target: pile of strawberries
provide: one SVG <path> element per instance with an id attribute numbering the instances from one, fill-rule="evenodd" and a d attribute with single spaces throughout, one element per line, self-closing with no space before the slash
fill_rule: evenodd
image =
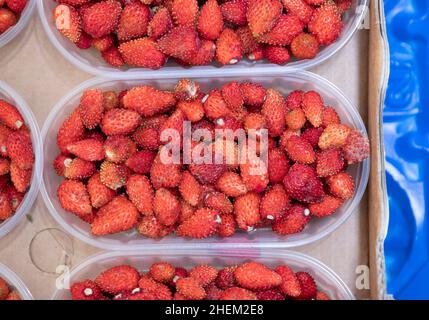
<path id="1" fill-rule="evenodd" d="M 0 222 L 4 221 L 12 216 L 18 208 L 29 186 L 31 181 L 34 158 L 30 131 L 25 125 L 23 118 L 17 108 L 5 101 L 0 99 Z"/>
<path id="2" fill-rule="evenodd" d="M 176 236 L 202 239 L 211 236 L 230 237 L 238 230 L 251 232 L 256 228 L 270 227 L 281 236 L 301 232 L 312 217 L 319 218 L 331 215 L 354 194 L 354 180 L 346 171 L 348 166 L 361 161 L 369 156 L 369 140 L 359 132 L 341 123 L 338 115 L 334 109 L 325 105 L 321 96 L 316 92 L 293 91 L 285 98 L 275 89 L 267 89 L 256 83 L 229 82 L 205 95 L 196 82 L 184 78 L 178 82 L 173 91 L 162 91 L 150 86 L 138 86 L 118 93 L 93 89 L 84 91 L 79 105 L 60 127 L 56 141 L 61 152 L 54 161 L 55 172 L 66 179 L 59 184 L 57 195 L 63 208 L 91 224 L 93 234 L 99 236 L 117 233 L 136 228 L 141 235 L 151 238 L 160 238 L 175 232 Z M 185 121 L 191 121 L 191 132 L 204 128 L 210 137 L 201 141 L 192 141 L 191 150 L 186 151 L 181 142 L 161 141 L 161 134 L 168 129 L 183 134 Z M 232 150 L 233 162 L 219 161 L 183 164 L 184 153 L 199 151 L 202 144 L 208 150 L 222 150 L 224 158 L 227 150 Z M 269 134 L 267 146 L 262 145 L 259 137 L 248 137 L 248 147 L 244 153 L 236 140 L 217 136 L 219 129 L 243 130 L 245 134 L 255 130 L 261 132 L 265 127 Z M 166 163 L 161 156 L 168 144 L 175 143 L 182 156 L 179 163 Z M 251 171 L 256 168 L 266 168 L 258 173 Z M 253 151 L 249 139 L 255 139 Z M 250 157 L 251 151 L 259 156 Z"/>
<path id="3" fill-rule="evenodd" d="M 110 268 L 97 276 L 95 280 L 86 280 L 72 284 L 71 289 L 72 300 L 208 300 L 283 300 L 287 299 L 304 300 L 331 300 L 328 294 L 318 290 L 316 282 L 308 272 L 295 272 L 287 265 L 277 266 L 274 270 L 260 263 L 252 261 L 239 265 L 229 266 L 219 270 L 211 265 L 198 265 L 188 271 L 182 267 L 176 267 L 166 262 L 154 263 L 147 273 L 140 274 L 138 270 L 128 265 L 122 265 Z"/>
<path id="4" fill-rule="evenodd" d="M 27 4 L 28 0 L 0 0 L 0 35 L 16 24 L 22 12 L 25 8 Z"/>
<path id="5" fill-rule="evenodd" d="M 337 40 L 343 28 L 342 14 L 350 8 L 351 0 L 211 0 L 204 1 L 190 0 L 108 0 L 104 1 L 82 0 L 56 0 L 59 4 L 54 11 L 54 17 L 57 29 L 81 49 L 93 47 L 99 51 L 106 62 L 115 67 L 130 66 L 157 69 L 165 65 L 169 57 L 179 64 L 186 66 L 206 65 L 216 61 L 219 65 L 235 64 L 245 57 L 254 62 L 265 58 L 275 64 L 285 64 L 293 56 L 298 59 L 310 59 L 315 57 L 319 51 L 320 47 L 329 45 Z"/>
<path id="6" fill-rule="evenodd" d="M 19 294 L 16 290 L 9 286 L 7 282 L 2 278 L 0 276 L 0 301 L 3 300 L 21 300 L 21 298 Z"/>

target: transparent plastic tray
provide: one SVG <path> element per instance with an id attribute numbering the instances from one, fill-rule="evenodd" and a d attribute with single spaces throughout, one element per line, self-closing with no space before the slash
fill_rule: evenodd
<path id="1" fill-rule="evenodd" d="M 30 292 L 22 280 L 12 271 L 4 265 L 0 263 L 0 277 L 4 279 L 9 285 L 18 291 L 21 297 L 21 299 L 26 300 L 33 300 L 33 298 Z"/>

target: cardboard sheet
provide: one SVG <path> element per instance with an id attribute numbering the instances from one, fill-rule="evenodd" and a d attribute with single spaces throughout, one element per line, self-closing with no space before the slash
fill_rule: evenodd
<path id="1" fill-rule="evenodd" d="M 0 50 L 0 79 L 8 83 L 27 101 L 37 118 L 40 128 L 55 103 L 70 90 L 81 82 L 92 77 L 76 68 L 65 60 L 49 42 L 35 12 L 32 22 L 19 37 Z M 12 232 L 0 241 L 0 261 L 16 272 L 24 281 L 36 299 L 49 299 L 55 287 L 57 266 L 64 264 L 74 266 L 87 257 L 99 250 L 72 238 L 60 230 L 45 207 L 40 195 L 31 212 L 28 212 L 30 218 L 26 219 Z M 346 223 L 330 236 L 312 245 L 297 249 L 322 261 L 335 271 L 346 283 L 359 299 L 369 298 L 369 262 L 368 199 L 365 195 L 359 208 Z M 368 99 L 368 70 L 369 34 L 368 30 L 359 30 L 347 46 L 326 63 L 312 70 L 337 85 L 360 111 L 362 118 L 367 122 Z"/>

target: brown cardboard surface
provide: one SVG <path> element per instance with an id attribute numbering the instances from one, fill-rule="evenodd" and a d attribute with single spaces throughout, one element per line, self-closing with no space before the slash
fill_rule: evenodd
<path id="1" fill-rule="evenodd" d="M 34 112 L 41 128 L 51 108 L 64 94 L 83 81 L 93 77 L 77 69 L 65 60 L 51 44 L 45 34 L 36 14 L 30 24 L 19 37 L 0 50 L 0 79 L 6 82 L 22 95 Z M 30 214 L 31 218 L 25 220 L 7 236 L 0 240 L 0 261 L 16 272 L 24 281 L 36 299 L 48 299 L 54 290 L 56 277 L 55 271 L 57 266 L 69 262 L 73 266 L 98 250 L 60 232 L 56 223 L 50 216 L 40 195 Z M 363 282 L 364 289 L 356 288 L 357 271 L 369 278 L 368 270 L 358 266 L 368 266 L 369 261 L 368 240 L 368 203 L 366 195 L 359 208 L 346 223 L 331 235 L 316 243 L 298 250 L 319 259 L 333 269 L 346 283 L 358 298 L 369 298 L 368 282 Z M 368 106 L 368 52 L 369 34 L 368 30 L 359 30 L 350 43 L 329 61 L 313 70 L 337 85 L 360 111 L 362 117 L 366 122 Z"/>

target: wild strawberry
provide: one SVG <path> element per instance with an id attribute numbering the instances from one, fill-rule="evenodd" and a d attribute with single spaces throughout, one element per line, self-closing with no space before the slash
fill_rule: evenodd
<path id="1" fill-rule="evenodd" d="M 223 65 L 230 64 L 236 64 L 242 59 L 243 55 L 243 49 L 241 41 L 239 37 L 235 31 L 229 28 L 225 28 L 222 32 L 218 38 L 216 42 L 216 61 Z"/>
<path id="2" fill-rule="evenodd" d="M 14 12 L 18 14 L 19 14 L 23 11 L 27 4 L 27 0 L 5 0 L 5 2 L 8 8 Z"/>
<path id="3" fill-rule="evenodd" d="M 156 217 L 159 222 L 166 226 L 170 226 L 174 225 L 177 221 L 181 210 L 181 206 L 179 201 L 175 195 L 165 188 L 160 189 L 156 190 L 155 195 L 153 202 L 153 209 Z"/>
<path id="4" fill-rule="evenodd" d="M 247 16 L 246 18 L 247 10 L 247 0 L 230 0 L 232 1 L 227 1 L 223 3 L 222 2 L 221 9 L 224 20 L 234 25 L 242 26 L 246 24 L 247 22 Z"/>
<path id="5" fill-rule="evenodd" d="M 267 96 L 265 101 L 262 107 L 261 113 L 265 116 L 270 137 L 276 137 L 281 135 L 285 129 L 285 124 L 286 108 L 284 100 L 281 94 L 277 91 L 273 89 L 267 89 Z"/>
<path id="6" fill-rule="evenodd" d="M 249 191 L 254 191 L 259 193 L 264 191 L 269 182 L 267 164 L 261 158 L 248 154 L 253 151 L 248 150 L 244 156 L 246 157 L 240 166 L 240 174 L 242 178 L 244 183 Z"/>
<path id="7" fill-rule="evenodd" d="M 234 204 L 234 212 L 238 226 L 241 230 L 252 231 L 257 223 L 259 223 L 261 219 L 260 212 L 260 203 L 261 199 L 258 194 L 250 192 L 246 194 L 235 199 Z"/>
<path id="8" fill-rule="evenodd" d="M 259 44 L 253 36 L 251 31 L 248 26 L 242 26 L 244 27 L 239 27 L 236 31 L 237 34 L 242 44 L 244 54 L 248 54 L 254 51 L 259 48 Z"/>
<path id="9" fill-rule="evenodd" d="M 173 188 L 179 186 L 181 179 L 181 174 L 179 165 L 173 163 L 169 164 L 165 164 L 161 162 L 160 154 L 158 154 L 155 159 L 152 165 L 150 173 L 150 178 L 153 185 L 156 190 L 162 187 L 169 188 Z"/>
<path id="10" fill-rule="evenodd" d="M 113 190 L 116 190 L 124 186 L 125 186 L 128 176 L 129 172 L 127 168 L 122 164 L 116 164 L 108 161 L 104 161 L 100 167 L 100 179 L 103 184 Z"/>
<path id="11" fill-rule="evenodd" d="M 231 202 L 226 195 L 220 192 L 218 192 L 214 191 L 207 194 L 204 199 L 204 205 L 208 207 L 217 210 L 222 213 L 228 214 L 233 212 L 233 206 Z"/>
<path id="12" fill-rule="evenodd" d="M 177 235 L 181 237 L 186 237 L 195 238 L 199 239 L 206 238 L 212 235 L 217 231 L 219 218 L 219 212 L 215 210 L 206 208 L 201 208 L 196 211 L 192 217 L 181 223 L 177 229 Z"/>
<path id="13" fill-rule="evenodd" d="M 283 46 L 291 44 L 292 40 L 297 36 L 303 31 L 304 25 L 300 20 L 298 16 L 289 13 L 287 14 L 282 14 L 273 28 L 267 33 L 257 38 L 258 42 L 265 43 L 272 45 L 279 46 Z"/>
<path id="14" fill-rule="evenodd" d="M 302 108 L 308 120 L 314 127 L 318 127 L 322 125 L 322 115 L 324 107 L 324 103 L 322 98 L 317 92 L 313 91 L 308 91 L 303 95 L 302 104 Z"/>
<path id="15" fill-rule="evenodd" d="M 179 222 L 181 223 L 189 218 L 194 214 L 196 209 L 191 205 L 187 202 L 182 199 L 180 201 L 181 205 L 181 209 L 179 218 Z"/>
<path id="16" fill-rule="evenodd" d="M 306 164 L 310 164 L 316 161 L 316 155 L 310 143 L 302 138 L 297 136 L 292 136 L 287 140 L 285 149 L 290 159 L 296 162 Z"/>
<path id="17" fill-rule="evenodd" d="M 318 291 L 316 295 L 316 300 L 331 300 L 331 297 L 330 299 L 329 295 L 324 292 L 320 291 Z"/>
<path id="18" fill-rule="evenodd" d="M 300 284 L 301 290 L 301 294 L 295 299 L 306 300 L 310 300 L 315 298 L 317 294 L 317 286 L 312 276 L 306 272 L 297 272 L 296 275 Z"/>
<path id="19" fill-rule="evenodd" d="M 139 285 L 141 295 L 142 294 L 148 295 L 150 296 L 150 300 L 171 300 L 172 298 L 172 294 L 169 288 L 165 285 L 161 283 L 155 281 L 151 278 L 148 276 L 143 276 L 139 281 L 138 285 Z"/>
<path id="20" fill-rule="evenodd" d="M 85 50 L 91 48 L 93 39 L 91 36 L 84 32 L 81 32 L 79 39 L 75 44 L 79 49 L 81 49 Z"/>
<path id="21" fill-rule="evenodd" d="M 138 2 L 126 4 L 122 11 L 118 27 L 117 28 L 117 35 L 119 41 L 125 41 L 134 38 L 138 38 L 146 35 L 149 21 L 150 17 L 150 9 L 146 6 Z"/>
<path id="22" fill-rule="evenodd" d="M 319 202 L 322 198 L 324 194 L 323 187 L 321 180 L 317 178 L 316 171 L 310 166 L 296 163 L 292 166 L 283 181 L 286 190 L 289 195 L 293 198 L 299 201 L 307 203 L 314 203 Z"/>
<path id="23" fill-rule="evenodd" d="M 258 47 L 248 54 L 248 56 L 247 56 L 250 61 L 257 61 L 262 60 L 265 56 L 265 51 L 263 46 L 261 45 L 258 46 Z"/>
<path id="24" fill-rule="evenodd" d="M 67 38 L 74 43 L 78 42 L 81 36 L 81 18 L 78 12 L 71 6 L 64 4 L 60 4 L 55 8 L 53 13 L 55 25 L 59 32 Z M 14 22 L 10 25 L 16 24 L 16 19 L 14 15 L 10 12 L 13 16 L 8 20 Z M 3 11 L 1 16 L 5 17 L 6 9 L 0 9 Z M 0 27 L 0 33 L 4 32 L 3 28 Z"/>
<path id="25" fill-rule="evenodd" d="M 311 215 L 319 217 L 323 217 L 328 216 L 332 214 L 342 205 L 343 201 L 342 199 L 326 195 L 320 203 L 316 203 L 312 204 L 309 205 L 309 209 L 311 213 Z"/>
<path id="26" fill-rule="evenodd" d="M 320 136 L 322 134 L 323 130 L 323 128 L 321 127 L 317 128 L 311 127 L 309 128 L 304 130 L 301 135 L 301 138 L 305 140 L 310 143 L 313 148 L 317 148 Z"/>
<path id="27" fill-rule="evenodd" d="M 241 286 L 247 289 L 254 290 L 267 290 L 278 286 L 282 283 L 282 279 L 280 275 L 275 272 L 264 265 L 256 262 L 247 262 L 237 267 L 234 273 L 237 283 Z"/>
<path id="28" fill-rule="evenodd" d="M 0 158 L 0 176 L 8 174 L 10 170 L 10 161 L 7 159 Z"/>
<path id="29" fill-rule="evenodd" d="M 205 287 L 211 283 L 215 280 L 218 274 L 218 272 L 216 268 L 212 266 L 206 265 L 200 265 L 193 268 L 189 271 L 189 277 L 195 279 L 198 283 L 204 287 Z"/>
<path id="30" fill-rule="evenodd" d="M 300 283 L 297 277 L 293 271 L 289 266 L 285 265 L 280 265 L 282 266 L 278 266 L 275 270 L 281 277 L 282 278 L 282 282 L 279 288 L 282 293 L 290 297 L 296 297 L 300 295 L 301 293 L 301 288 Z"/>
<path id="31" fill-rule="evenodd" d="M 166 34 L 173 26 L 173 24 L 172 19 L 169 12 L 167 8 L 163 7 L 158 7 L 157 11 L 155 13 L 149 23 L 147 31 L 149 37 L 155 40 L 156 40 Z"/>
<path id="32" fill-rule="evenodd" d="M 283 294 L 281 293 L 279 289 L 273 289 L 269 290 L 261 291 L 256 292 L 257 299 L 260 300 L 274 301 L 277 300 L 285 300 L 285 298 Z"/>
<path id="33" fill-rule="evenodd" d="M 199 283 L 198 281 L 193 278 L 189 277 L 188 278 L 184 278 L 177 280 L 176 284 L 176 288 L 179 293 L 183 295 L 189 299 L 196 300 L 201 300 L 205 298 L 206 297 L 206 293 L 203 287 Z"/>
<path id="34" fill-rule="evenodd" d="M 10 134 L 7 140 L 6 147 L 9 158 L 20 168 L 24 170 L 28 170 L 28 169 L 32 168 L 34 161 L 34 157 L 32 144 L 31 139 L 28 135 L 24 134 L 19 131 L 15 131 Z"/>
<path id="35" fill-rule="evenodd" d="M 319 139 L 318 145 L 321 149 L 336 148 L 334 147 L 340 148 L 346 145 L 347 139 L 351 131 L 351 130 L 348 126 L 341 124 L 329 124 L 322 133 Z"/>
<path id="36" fill-rule="evenodd" d="M 342 172 L 335 175 L 329 177 L 326 181 L 328 185 L 330 193 L 339 198 L 346 200 L 352 198 L 354 193 L 354 183 L 353 179 L 347 172 Z"/>
<path id="37" fill-rule="evenodd" d="M 180 267 L 176 267 L 175 270 L 174 276 L 172 280 L 169 284 L 171 287 L 175 287 L 177 280 L 181 279 L 182 278 L 187 278 L 189 274 L 188 275 L 188 271 L 184 268 Z"/>
<path id="38" fill-rule="evenodd" d="M 120 52 L 117 47 L 112 46 L 112 47 L 105 51 L 101 52 L 102 57 L 105 61 L 105 62 L 114 67 L 118 68 L 122 67 L 125 63 L 122 56 Z"/>
<path id="39" fill-rule="evenodd" d="M 133 141 L 129 138 L 125 136 L 119 135 L 114 135 L 116 136 L 111 136 L 106 139 L 103 146 L 103 150 L 107 161 L 118 163 L 124 162 L 127 159 L 135 152 L 135 145 Z"/>
<path id="40" fill-rule="evenodd" d="M 296 57 L 300 59 L 310 59 L 315 58 L 319 50 L 319 44 L 317 40 L 313 35 L 309 34 L 303 32 L 294 38 L 291 43 L 290 47 L 292 54 Z"/>
<path id="41" fill-rule="evenodd" d="M 348 136 L 345 144 L 343 147 L 344 157 L 348 164 L 358 163 L 364 160 L 369 157 L 370 151 L 369 142 L 368 138 L 364 137 L 360 132 L 356 130 L 352 130 Z"/>
<path id="42" fill-rule="evenodd" d="M 113 295 L 124 292 L 129 292 L 138 287 L 139 280 L 140 276 L 138 271 L 134 268 L 128 265 L 119 265 L 106 270 L 100 274 L 96 277 L 95 282 L 102 291 Z"/>
<path id="43" fill-rule="evenodd" d="M 249 113 L 245 118 L 244 122 L 244 126 L 246 130 L 246 131 L 253 130 L 258 130 L 266 128 L 266 124 L 265 117 L 264 117 L 259 113 Z"/>
<path id="44" fill-rule="evenodd" d="M 89 161 L 98 161 L 103 160 L 105 156 L 104 154 L 103 143 L 97 140 L 93 139 L 85 139 L 69 144 L 67 147 L 67 151 L 76 156 L 84 160 Z"/>
<path id="45" fill-rule="evenodd" d="M 254 36 L 258 37 L 270 31 L 274 27 L 278 20 L 281 14 L 283 9 L 280 1 L 276 0 L 249 0 L 248 3 L 247 18 L 249 26 Z"/>
<path id="46" fill-rule="evenodd" d="M 246 83 L 242 83 L 240 86 L 244 101 L 245 105 L 256 107 L 261 107 L 264 103 L 266 101 L 267 95 L 266 89 L 260 85 L 255 83 L 251 83 L 250 82 Z"/>
<path id="47" fill-rule="evenodd" d="M 222 176 L 217 180 L 216 185 L 216 187 L 226 195 L 230 197 L 237 197 L 243 195 L 248 192 L 247 188 L 242 179 L 237 173 L 231 172 L 226 172 L 222 174 Z"/>
<path id="48" fill-rule="evenodd" d="M 125 135 L 130 133 L 134 131 L 139 125 L 141 121 L 139 114 L 131 110 L 119 109 L 113 109 L 106 112 L 102 120 L 101 124 L 101 128 L 103 132 L 107 135 L 118 135 L 122 134 Z"/>
<path id="49" fill-rule="evenodd" d="M 195 82 L 189 79 L 180 79 L 175 86 L 174 90 L 174 94 L 177 100 L 182 101 L 192 101 L 198 98 L 198 97 L 200 93 L 200 86 Z"/>
<path id="50" fill-rule="evenodd" d="M 189 166 L 189 170 L 194 177 L 198 179 L 199 182 L 203 184 L 210 183 L 215 183 L 226 170 L 226 164 L 216 164 L 213 159 L 213 163 L 207 164 L 203 164 L 205 163 L 199 164 L 191 163 Z"/>
<path id="51" fill-rule="evenodd" d="M 4 192 L 0 192 L 0 221 L 2 221 L 8 219 L 12 216 L 13 212 L 10 201 L 9 200 L 7 196 Z M 2 283 L 2 279 L 0 277 L 0 298 L 2 297 L 2 293 L 5 297 L 8 295 L 8 292 L 4 293 L 5 289 L 4 288 L 4 283 Z"/>
<path id="52" fill-rule="evenodd" d="M 201 189 L 200 185 L 193 175 L 191 174 L 187 171 L 185 171 L 184 173 L 183 171 L 182 179 L 179 186 L 179 190 L 184 200 L 186 201 L 193 206 L 197 205 L 199 200 Z"/>
<path id="53" fill-rule="evenodd" d="M 243 106 L 244 100 L 243 102 L 243 97 L 241 92 L 240 85 L 236 82 L 230 82 L 224 85 L 223 85 L 221 90 L 222 96 L 229 108 L 234 110 L 235 109 L 239 109 Z"/>
<path id="54" fill-rule="evenodd" d="M 0 123 L 0 156 L 5 157 L 9 156 L 8 155 L 7 150 L 7 146 L 6 148 L 8 138 L 12 131 L 12 130 L 5 126 Z"/>
<path id="55" fill-rule="evenodd" d="M 303 22 L 306 24 L 309 22 L 312 16 L 313 12 L 313 8 L 304 1 L 306 0 L 282 0 L 282 2 L 287 11 L 298 16 L 301 20 Z"/>
<path id="56" fill-rule="evenodd" d="M 61 151 L 67 154 L 67 145 L 73 142 L 81 140 L 84 134 L 85 130 L 78 110 L 75 110 L 62 124 L 58 132 L 57 137 L 57 144 Z"/>
<path id="57" fill-rule="evenodd" d="M 92 42 L 92 46 L 97 50 L 101 52 L 103 52 L 114 46 L 114 40 L 113 36 L 109 34 L 100 38 L 93 39 Z"/>
<path id="58" fill-rule="evenodd" d="M 301 108 L 302 100 L 304 92 L 300 90 L 295 90 L 291 92 L 290 92 L 286 98 L 285 100 L 287 108 L 287 109 L 291 110 L 299 108 Z"/>
<path id="59" fill-rule="evenodd" d="M 183 134 L 183 127 L 186 120 L 185 116 L 182 110 L 180 109 L 176 109 L 161 126 L 160 129 L 161 138 L 161 142 L 167 142 L 171 141 L 175 143 L 180 143 L 180 139 L 178 142 L 174 137 L 170 137 L 168 133 L 168 131 L 172 130 L 176 136 L 178 132 L 180 136 Z"/>
<path id="60" fill-rule="evenodd" d="M 76 179 L 80 180 L 88 178 L 92 176 L 96 170 L 95 163 L 78 158 L 72 159 L 68 158 L 64 160 L 64 171 L 63 176 L 69 179 Z"/>
<path id="61" fill-rule="evenodd" d="M 155 263 L 151 266 L 149 270 L 149 274 L 154 280 L 159 282 L 166 283 L 173 280 L 174 277 L 176 272 L 176 268 L 170 264 L 166 262 L 158 262 L 160 263 Z"/>
<path id="62" fill-rule="evenodd" d="M 188 300 L 192 300 L 183 295 L 178 292 L 175 292 L 173 299 L 174 300 L 179 300 L 177 301 L 185 300 L 183 301 Z"/>
<path id="63" fill-rule="evenodd" d="M 284 64 L 290 60 L 290 55 L 288 49 L 284 47 L 276 46 L 268 46 L 264 48 L 264 55 L 267 59 L 269 61 L 272 63 L 281 65 Z"/>
<path id="64" fill-rule="evenodd" d="M 6 299 L 6 300 L 13 301 L 20 301 L 21 299 L 21 297 L 19 293 L 16 289 L 13 289 L 9 294 Z"/>
<path id="65" fill-rule="evenodd" d="M 128 65 L 132 66 L 149 68 L 154 69 L 158 69 L 162 67 L 165 63 L 167 58 L 164 53 L 159 50 L 157 44 L 154 40 L 147 38 L 139 38 L 141 39 L 132 40 L 122 43 L 118 48 L 121 54 L 123 59 Z"/>
<path id="66" fill-rule="evenodd" d="M 206 289 L 207 295 L 205 300 L 219 300 L 222 294 L 223 294 L 223 290 L 219 288 L 214 284 L 210 284 Z"/>
<path id="67" fill-rule="evenodd" d="M 243 288 L 236 287 L 232 287 L 225 290 L 220 297 L 220 300 L 257 300 L 257 298 L 256 294 L 251 291 L 247 290 Z"/>
<path id="68" fill-rule="evenodd" d="M 267 190 L 261 201 L 260 208 L 261 219 L 276 220 L 285 214 L 289 206 L 290 199 L 285 190 L 283 186 L 278 184 Z"/>
<path id="69" fill-rule="evenodd" d="M 220 7 L 217 2 L 217 0 L 208 0 L 202 7 L 198 17 L 197 25 L 197 29 L 200 35 L 204 38 L 210 40 L 214 40 L 218 38 L 224 26 L 223 21 L 222 13 Z"/>
<path id="70" fill-rule="evenodd" d="M 161 91 L 149 86 L 142 86 L 138 87 L 135 87 L 129 90 L 123 98 L 124 106 L 126 108 L 137 112 L 144 117 L 149 117 L 159 113 L 168 111 L 176 102 L 173 93 L 165 91 Z"/>
<path id="71" fill-rule="evenodd" d="M 326 107 L 323 109 L 322 116 L 322 125 L 325 127 L 329 125 L 330 124 L 340 124 L 341 122 L 340 118 L 334 108 L 330 107 Z"/>
<path id="72" fill-rule="evenodd" d="M 154 192 L 149 180 L 146 176 L 140 175 L 132 175 L 128 180 L 126 185 L 126 189 L 129 199 L 135 206 L 139 212 L 143 215 L 147 216 L 152 215 L 153 211 Z"/>
<path id="73" fill-rule="evenodd" d="M 296 108 L 289 111 L 286 115 L 286 124 L 289 129 L 293 130 L 297 130 L 301 129 L 304 125 L 306 121 L 306 118 L 304 113 L 301 108 Z"/>
<path id="74" fill-rule="evenodd" d="M 304 208 L 300 205 L 293 205 L 288 211 L 287 213 L 283 215 L 280 219 L 274 221 L 272 227 L 273 231 L 281 235 L 286 235 L 298 233 L 302 231 L 310 220 L 309 214 L 309 210 Z"/>
<path id="75" fill-rule="evenodd" d="M 4 191 L 10 203 L 12 211 L 15 212 L 16 212 L 20 205 L 25 195 L 24 193 L 20 192 L 11 184 L 4 189 Z"/>
<path id="76" fill-rule="evenodd" d="M 158 44 L 161 51 L 165 54 L 179 59 L 185 61 L 191 60 L 193 56 L 197 53 L 200 45 L 198 35 L 195 29 L 191 27 L 181 26 L 174 28 L 164 36 L 158 40 Z"/>
<path id="77" fill-rule="evenodd" d="M 219 224 L 218 231 L 218 235 L 221 237 L 229 237 L 235 234 L 236 226 L 235 218 L 233 214 L 222 214 L 220 218 L 221 218 L 221 223 Z"/>
<path id="78" fill-rule="evenodd" d="M 177 26 L 185 26 L 194 27 L 195 25 L 199 9 L 197 0 L 172 0 L 172 5 L 171 10 L 174 21 Z"/>
<path id="79" fill-rule="evenodd" d="M 5 125 L 11 129 L 15 130 L 19 129 L 24 125 L 24 121 L 20 113 L 16 107 L 10 104 L 3 100 L 0 100 L 0 121 Z"/>
<path id="80" fill-rule="evenodd" d="M 85 280 L 83 281 L 74 283 L 71 287 L 70 290 L 72 298 L 72 300 L 98 300 L 102 294 L 98 286 L 94 281 L 90 280 Z"/>
<path id="81" fill-rule="evenodd" d="M 137 229 L 140 234 L 146 237 L 154 239 L 160 238 L 165 235 L 163 234 L 166 229 L 166 227 L 164 226 L 159 222 L 157 220 L 154 216 L 144 216 L 140 221 L 137 226 Z"/>
<path id="82" fill-rule="evenodd" d="M 187 119 L 188 120 L 192 122 L 197 122 L 201 120 L 204 116 L 204 109 L 203 105 L 200 101 L 196 100 L 192 101 L 181 101 L 177 104 L 177 108 L 181 109 L 182 111 L 185 115 Z"/>
<path id="83" fill-rule="evenodd" d="M 300 130 L 296 130 L 286 129 L 280 137 L 279 144 L 280 149 L 286 150 L 287 141 L 288 141 L 290 137 L 295 136 L 301 137 L 301 132 Z"/>
<path id="84" fill-rule="evenodd" d="M 159 136 L 159 130 L 155 128 L 146 128 L 142 126 L 138 128 L 137 128 L 132 137 L 133 137 L 134 141 L 143 149 L 153 150 L 157 150 L 160 145 Z"/>
<path id="85" fill-rule="evenodd" d="M 156 156 L 156 153 L 152 151 L 147 150 L 143 150 L 138 152 L 137 152 L 132 155 L 126 160 L 125 165 L 130 169 L 136 173 L 139 174 L 149 174 L 154 160 Z"/>
<path id="86" fill-rule="evenodd" d="M 122 9 L 120 3 L 112 0 L 102 1 L 103 2 L 96 3 L 84 9 L 81 14 L 82 22 L 82 27 L 84 31 L 90 35 L 95 38 L 99 38 L 108 34 L 114 31 L 118 24 Z"/>
<path id="87" fill-rule="evenodd" d="M 282 182 L 289 169 L 290 165 L 288 159 L 282 150 L 276 148 L 269 151 L 268 156 L 268 167 L 269 181 L 274 184 L 277 183 Z"/>
<path id="88" fill-rule="evenodd" d="M 121 195 L 116 197 L 106 205 L 100 208 L 100 209 L 92 224 L 91 230 L 94 235 L 99 236 L 110 234 L 118 233 L 129 230 L 137 225 L 139 216 L 139 212 L 136 208 L 124 195 Z"/>
<path id="89" fill-rule="evenodd" d="M 233 287 L 237 285 L 236 282 L 234 274 L 236 268 L 235 266 L 233 267 L 226 267 L 218 272 L 217 278 L 216 278 L 215 282 L 218 287 L 225 290 L 226 289 Z"/>
<path id="90" fill-rule="evenodd" d="M 330 1 L 315 9 L 311 19 L 308 24 L 308 29 L 317 39 L 320 44 L 325 46 L 330 44 L 337 40 L 343 28 L 343 24 L 340 13 L 337 7 L 334 2 Z"/>
<path id="91" fill-rule="evenodd" d="M 65 210 L 74 213 L 79 216 L 91 215 L 92 209 L 89 195 L 85 186 L 82 182 L 77 181 L 73 180 L 63 180 L 60 184 L 57 191 L 57 195 L 61 205 Z"/>
<path id="92" fill-rule="evenodd" d="M 343 169 L 344 165 L 344 159 L 342 151 L 338 149 L 326 149 L 321 151 L 317 154 L 316 169 L 317 173 L 319 177 L 325 177 L 333 175 L 339 173 Z"/>
<path id="93" fill-rule="evenodd" d="M 103 206 L 109 202 L 115 197 L 116 193 L 115 191 L 109 188 L 102 184 L 100 179 L 100 175 L 97 171 L 88 181 L 87 186 L 88 193 L 90 197 L 92 207 L 99 208 Z"/>
<path id="94" fill-rule="evenodd" d="M 10 164 L 10 177 L 12 182 L 14 186 L 18 191 L 22 193 L 26 192 L 28 188 L 30 185 L 32 174 L 32 170 L 31 168 L 27 170 L 25 169 L 21 169 L 13 160 Z"/>

